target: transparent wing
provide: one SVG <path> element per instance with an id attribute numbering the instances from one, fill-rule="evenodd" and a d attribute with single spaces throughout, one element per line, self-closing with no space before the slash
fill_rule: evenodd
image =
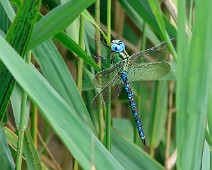
<path id="1" fill-rule="evenodd" d="M 128 72 L 128 80 L 129 82 L 133 82 L 147 80 L 158 80 L 160 79 L 170 72 L 171 68 L 169 64 L 164 62 L 159 62 L 157 63 L 149 63 L 135 64 L 129 67 Z"/>
<path id="2" fill-rule="evenodd" d="M 104 87 L 111 82 L 114 77 L 115 77 L 122 67 L 124 63 L 124 61 L 123 63 L 122 61 L 118 63 L 109 68 L 98 73 L 96 75 L 93 80 L 93 82 L 94 86 L 98 88 L 102 88 Z"/>
<path id="3" fill-rule="evenodd" d="M 167 46 L 167 42 L 165 41 L 158 45 L 148 49 L 141 52 L 136 53 L 130 56 L 129 59 L 129 64 L 139 63 L 154 62 L 159 62 L 167 60 L 170 53 Z M 173 38 L 171 41 L 174 42 Z"/>
<path id="4" fill-rule="evenodd" d="M 92 102 L 92 110 L 96 110 L 102 108 L 106 105 L 108 104 L 108 99 L 111 98 L 111 100 L 109 101 L 111 101 L 117 98 L 119 95 L 121 91 L 122 87 L 123 87 L 121 78 L 118 76 L 116 76 L 116 79 L 103 88 L 102 91 L 95 96 Z M 109 93 L 109 91 L 111 88 L 111 93 Z"/>

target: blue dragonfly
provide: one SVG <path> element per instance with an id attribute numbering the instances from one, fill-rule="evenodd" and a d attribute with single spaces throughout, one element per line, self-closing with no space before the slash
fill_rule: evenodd
<path id="1" fill-rule="evenodd" d="M 136 104 L 133 93 L 131 88 L 130 83 L 138 83 L 145 80 L 158 80 L 160 79 L 169 73 L 171 69 L 170 65 L 166 62 L 169 55 L 169 51 L 166 42 L 162 42 L 162 43 L 158 45 L 148 49 L 141 52 L 136 53 L 130 56 L 126 51 L 126 47 L 124 42 L 120 40 L 112 40 L 110 49 L 111 47 L 110 55 L 112 56 L 112 60 L 113 65 L 109 68 L 97 73 L 93 80 L 93 83 L 96 88 L 102 88 L 101 92 L 96 95 L 93 100 L 92 105 L 92 109 L 95 110 L 104 107 L 109 102 L 108 98 L 114 99 L 118 97 L 120 93 L 123 86 L 124 86 L 126 92 L 128 97 L 129 102 L 138 131 L 141 140 L 145 145 L 145 136 L 144 132 Z M 111 90 L 111 93 L 108 92 Z"/>

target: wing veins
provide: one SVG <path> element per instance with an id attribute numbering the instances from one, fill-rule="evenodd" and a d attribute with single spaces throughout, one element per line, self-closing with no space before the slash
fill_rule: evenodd
<path id="1" fill-rule="evenodd" d="M 112 81 L 117 74 L 118 73 L 119 73 L 122 68 L 122 65 L 125 63 L 122 61 L 118 63 L 107 69 L 100 72 L 96 74 L 93 80 L 93 83 L 95 87 L 99 88 L 103 88 Z"/>
<path id="2" fill-rule="evenodd" d="M 122 85 L 120 82 L 118 84 L 117 82 L 122 80 L 121 79 L 119 76 L 119 72 L 118 72 L 112 81 L 103 88 L 94 98 L 92 104 L 92 108 L 93 110 L 97 110 L 98 108 L 102 108 L 109 102 L 107 102 L 109 97 L 113 97 L 111 98 L 114 99 L 118 97 L 121 91 Z M 108 91 L 112 88 L 114 87 L 115 89 L 112 90 L 112 93 L 108 93 Z M 117 86 L 114 86 L 115 85 Z"/>
<path id="3" fill-rule="evenodd" d="M 131 67 L 128 72 L 128 78 L 129 82 L 144 81 L 154 80 L 158 80 L 160 79 L 170 72 L 170 65 L 167 63 L 163 62 L 160 62 L 156 63 L 148 63 L 136 64 L 129 66 Z"/>

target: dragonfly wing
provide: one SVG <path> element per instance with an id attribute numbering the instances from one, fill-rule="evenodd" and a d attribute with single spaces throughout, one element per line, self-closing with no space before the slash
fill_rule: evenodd
<path id="1" fill-rule="evenodd" d="M 92 109 L 95 110 L 102 108 L 106 105 L 107 105 L 109 100 L 107 99 L 111 98 L 111 100 L 112 100 L 116 99 L 119 95 L 121 91 L 122 87 L 123 87 L 121 78 L 118 75 L 115 77 L 116 79 L 103 88 L 94 98 L 92 104 Z M 111 93 L 110 91 L 111 89 Z"/>
<path id="2" fill-rule="evenodd" d="M 93 80 L 93 82 L 94 86 L 98 88 L 102 88 L 109 84 L 117 74 L 120 70 L 122 67 L 124 63 L 125 62 L 120 62 L 116 64 L 111 67 L 96 74 L 96 75 Z"/>
<path id="3" fill-rule="evenodd" d="M 167 61 L 168 58 L 170 53 L 167 45 L 167 42 L 165 41 L 158 45 L 148 49 L 141 52 L 136 53 L 130 56 L 129 59 L 129 64 L 138 63 L 138 64 L 142 63 L 151 62 L 156 62 Z M 172 40 L 170 41 L 174 42 L 174 40 Z"/>
<path id="4" fill-rule="evenodd" d="M 149 63 L 135 64 L 129 67 L 128 72 L 128 78 L 129 82 L 133 82 L 147 80 L 158 80 L 165 76 L 166 75 L 170 72 L 171 68 L 169 64 L 164 62 L 160 62 L 156 63 Z"/>

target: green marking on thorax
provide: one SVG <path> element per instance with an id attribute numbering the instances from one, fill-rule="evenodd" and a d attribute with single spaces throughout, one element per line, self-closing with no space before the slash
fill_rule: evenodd
<path id="1" fill-rule="evenodd" d="M 123 60 L 127 59 L 128 55 L 126 51 L 122 51 L 124 52 L 116 53 L 115 52 L 114 58 L 114 62 L 117 63 Z"/>
<path id="2" fill-rule="evenodd" d="M 127 60 L 127 59 L 129 56 L 127 52 L 126 51 L 122 51 L 124 52 L 116 53 L 114 56 L 114 62 L 115 64 L 124 60 Z M 125 66 L 123 66 L 122 70 L 125 71 L 127 70 L 127 61 L 126 62 Z"/>

